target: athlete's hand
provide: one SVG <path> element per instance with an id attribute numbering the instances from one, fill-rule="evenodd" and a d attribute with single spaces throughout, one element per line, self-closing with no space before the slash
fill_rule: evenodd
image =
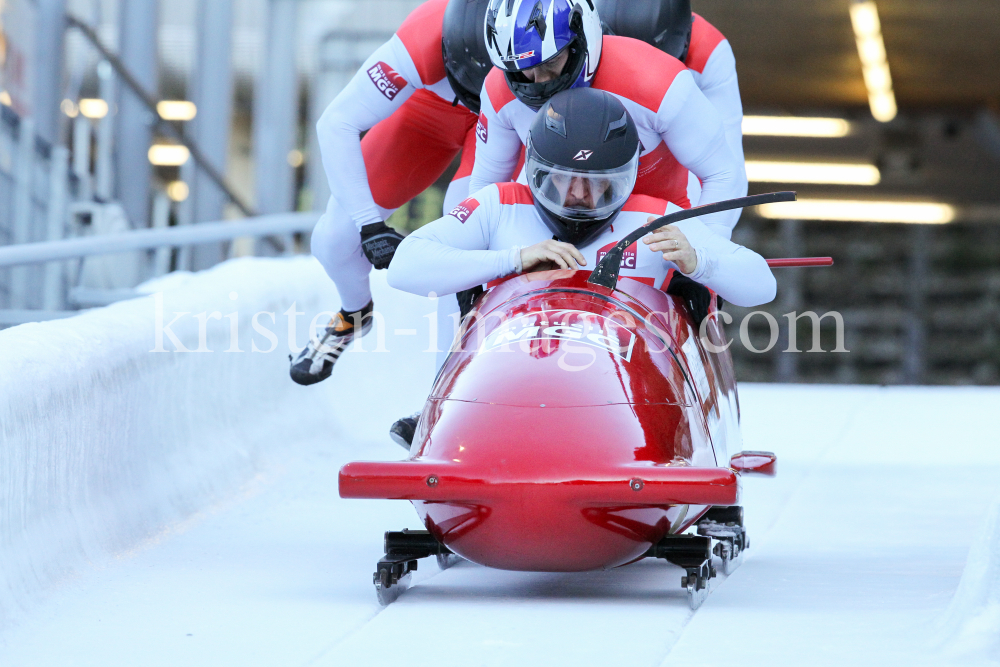
<path id="1" fill-rule="evenodd" d="M 642 242 L 649 245 L 651 250 L 663 253 L 663 258 L 676 264 L 684 274 L 693 274 L 697 268 L 697 254 L 682 232 L 675 225 L 668 225 L 644 237 Z M 657 218 L 651 215 L 646 222 L 652 222 Z"/>
<path id="2" fill-rule="evenodd" d="M 364 225 L 360 230 L 363 253 L 375 269 L 387 269 L 396 250 L 404 238 L 399 232 L 387 226 L 383 222 Z"/>
<path id="3" fill-rule="evenodd" d="M 580 252 L 574 245 L 552 239 L 549 239 L 520 250 L 522 272 L 540 271 L 556 269 L 576 269 L 586 265 L 586 260 Z"/>

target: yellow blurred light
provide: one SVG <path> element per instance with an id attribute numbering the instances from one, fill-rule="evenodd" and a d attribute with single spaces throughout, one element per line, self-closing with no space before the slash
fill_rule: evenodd
<path id="1" fill-rule="evenodd" d="M 869 96 L 869 101 L 872 114 L 875 119 L 881 122 L 888 122 L 894 119 L 898 112 L 897 104 L 892 90 L 884 92 L 878 93 Z"/>
<path id="2" fill-rule="evenodd" d="M 181 202 L 186 200 L 189 195 L 189 186 L 183 181 L 178 180 L 168 184 L 166 190 L 168 197 L 175 202 Z"/>
<path id="3" fill-rule="evenodd" d="M 881 122 L 890 122 L 897 114 L 898 110 L 893 89 L 892 79 L 881 29 L 877 7 L 874 0 L 855 0 L 850 7 L 850 15 L 863 71 L 864 80 L 868 93 L 871 112 L 874 118 Z"/>
<path id="4" fill-rule="evenodd" d="M 61 111 L 69 118 L 76 118 L 79 114 L 79 110 L 76 104 L 70 99 L 64 99 L 60 104 Z"/>
<path id="5" fill-rule="evenodd" d="M 304 155 L 302 151 L 297 149 L 294 149 L 288 153 L 287 157 L 287 161 L 290 166 L 294 168 L 299 168 L 304 162 Z"/>
<path id="6" fill-rule="evenodd" d="M 7 106 L 12 106 L 12 99 L 10 95 L 5 89 L 0 92 L 0 104 Z"/>
<path id="7" fill-rule="evenodd" d="M 892 83 L 891 74 L 887 63 L 884 62 L 878 65 L 864 68 L 863 73 L 865 81 L 866 87 L 870 92 L 884 92 L 891 91 L 892 87 Z"/>
<path id="8" fill-rule="evenodd" d="M 195 118 L 197 114 L 197 108 L 195 104 L 189 101 L 177 100 L 171 101 L 162 101 L 157 104 L 157 112 L 163 120 L 172 121 L 189 121 Z"/>
<path id="9" fill-rule="evenodd" d="M 867 0 L 862 2 L 853 2 L 850 8 L 850 14 L 853 28 L 856 36 L 860 38 L 868 36 L 872 36 L 881 33 L 880 21 L 876 5 L 874 0 Z"/>
<path id="10" fill-rule="evenodd" d="M 834 221 L 927 224 L 942 224 L 952 222 L 956 216 L 954 207 L 944 204 L 924 202 L 863 201 L 843 200 L 820 200 L 805 199 L 794 202 L 782 202 L 758 206 L 758 213 L 765 218 Z"/>
<path id="11" fill-rule="evenodd" d="M 761 116 L 745 116 L 742 125 L 743 135 L 833 138 L 844 137 L 850 133 L 851 127 L 849 122 L 841 118 Z"/>
<path id="12" fill-rule="evenodd" d="M 180 166 L 186 163 L 190 156 L 189 148 L 182 145 L 157 144 L 150 147 L 148 154 L 148 158 L 151 164 L 158 166 Z"/>
<path id="13" fill-rule="evenodd" d="M 79 105 L 79 112 L 87 118 L 96 119 L 104 118 L 108 114 L 109 108 L 105 100 L 98 98 L 85 98 L 80 100 Z"/>
<path id="14" fill-rule="evenodd" d="M 795 183 L 874 186 L 880 182 L 880 171 L 875 165 L 865 164 L 813 163 L 747 160 L 746 169 L 749 182 Z"/>
<path id="15" fill-rule="evenodd" d="M 887 57 L 883 39 L 879 36 L 858 39 L 857 44 L 859 55 L 863 65 L 869 67 L 886 63 Z"/>

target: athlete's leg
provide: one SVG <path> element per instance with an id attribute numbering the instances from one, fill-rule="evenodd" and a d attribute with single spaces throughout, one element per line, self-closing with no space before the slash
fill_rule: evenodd
<path id="1" fill-rule="evenodd" d="M 392 116 L 373 128 L 362 143 L 363 152 L 372 195 L 377 205 L 393 209 L 398 208 L 431 186 L 450 165 L 465 143 L 469 127 L 474 126 L 477 118 L 463 107 L 456 107 L 426 90 L 418 91 Z M 383 126 L 384 130 L 369 142 L 369 137 Z"/>
<path id="2" fill-rule="evenodd" d="M 427 91 L 418 91 L 395 113 L 371 129 L 360 142 L 372 195 L 385 221 L 397 208 L 419 194 L 437 179 L 461 148 L 466 135 L 469 112 L 461 108 L 456 109 Z M 312 251 L 336 285 L 345 311 L 359 310 L 371 300 L 369 281 L 371 266 L 361 250 L 360 234 L 354 222 L 332 196 L 326 210 L 313 232 Z"/>
<path id="3" fill-rule="evenodd" d="M 334 198 L 330 197 L 326 211 L 321 217 L 313 231 L 311 241 L 311 250 L 335 284 L 341 299 L 343 309 L 348 312 L 353 312 L 361 309 L 371 301 L 369 276 L 372 266 L 361 250 L 360 234 L 353 220 Z M 379 208 L 386 219 L 393 211 Z"/>

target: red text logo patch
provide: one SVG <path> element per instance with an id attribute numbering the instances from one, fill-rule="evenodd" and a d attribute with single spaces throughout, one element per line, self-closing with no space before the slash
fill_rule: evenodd
<path id="1" fill-rule="evenodd" d="M 484 113 L 481 113 L 477 122 L 476 133 L 478 139 L 485 143 L 488 141 L 488 122 Z"/>
<path id="2" fill-rule="evenodd" d="M 637 264 L 637 243 L 633 243 L 624 251 L 621 263 L 619 268 L 626 269 L 635 269 Z M 596 261 L 599 262 L 607 255 L 610 250 L 614 247 L 615 243 L 611 243 L 598 250 Z"/>
<path id="3" fill-rule="evenodd" d="M 367 73 L 375 85 L 384 96 L 389 100 L 393 100 L 400 91 L 407 86 L 407 81 L 390 67 L 385 63 L 380 61 L 370 68 Z"/>
<path id="4" fill-rule="evenodd" d="M 477 199 L 469 197 L 465 200 L 456 206 L 449 214 L 457 219 L 464 224 L 466 221 L 478 207 L 480 203 Z"/>

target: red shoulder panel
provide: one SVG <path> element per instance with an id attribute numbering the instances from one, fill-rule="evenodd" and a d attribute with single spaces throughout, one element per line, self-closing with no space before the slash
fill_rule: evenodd
<path id="1" fill-rule="evenodd" d="M 694 18 L 689 49 L 685 63 L 687 67 L 699 73 L 703 72 L 710 57 L 720 43 L 726 39 L 719 30 L 698 14 L 694 13 Z"/>
<path id="2" fill-rule="evenodd" d="M 489 99 L 493 107 L 494 111 L 498 112 L 505 106 L 516 99 L 509 87 L 503 72 L 498 68 L 494 67 L 488 74 L 485 81 L 485 88 Z"/>
<path id="3" fill-rule="evenodd" d="M 446 74 L 442 49 L 443 18 L 449 0 L 429 0 L 418 7 L 406 18 L 396 33 L 416 66 L 423 85 L 431 85 L 445 78 Z"/>
<path id="4" fill-rule="evenodd" d="M 633 212 L 646 213 L 652 215 L 664 215 L 668 206 L 668 202 L 662 199 L 642 194 L 632 194 L 621 210 L 625 212 Z"/>
<path id="5" fill-rule="evenodd" d="M 685 69 L 684 64 L 654 47 L 635 39 L 617 36 L 604 36 L 600 66 L 593 80 L 593 87 L 618 95 L 656 112 L 676 76 Z"/>
<path id="6" fill-rule="evenodd" d="M 521 204 L 531 205 L 534 203 L 532 194 L 528 186 L 514 182 L 505 182 L 496 184 L 499 190 L 500 198 L 500 203 L 504 205 Z"/>

